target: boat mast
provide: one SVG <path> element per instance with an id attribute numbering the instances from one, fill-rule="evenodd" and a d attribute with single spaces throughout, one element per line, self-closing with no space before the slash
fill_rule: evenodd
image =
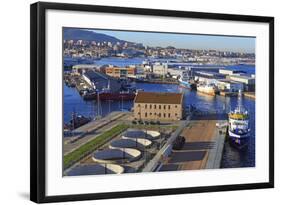
<path id="1" fill-rule="evenodd" d="M 121 95 L 121 109 L 123 112 L 123 95 Z"/>
<path id="2" fill-rule="evenodd" d="M 72 130 L 76 129 L 75 128 L 76 115 L 75 108 L 73 108 L 72 116 L 72 120 L 71 125 Z"/>
<path id="3" fill-rule="evenodd" d="M 110 90 L 110 80 L 108 78 L 108 85 L 107 89 Z"/>
<path id="4" fill-rule="evenodd" d="M 243 109 L 242 102 L 242 93 L 241 89 L 239 89 L 238 96 L 238 104 L 237 109 L 239 113 L 241 113 Z"/>
<path id="5" fill-rule="evenodd" d="M 99 91 L 97 91 L 97 117 L 95 118 L 100 119 L 101 115 L 101 109 L 100 100 Z"/>

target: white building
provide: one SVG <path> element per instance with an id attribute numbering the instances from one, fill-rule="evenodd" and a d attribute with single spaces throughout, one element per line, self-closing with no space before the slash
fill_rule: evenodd
<path id="1" fill-rule="evenodd" d="M 253 76 L 237 75 L 231 75 L 230 77 L 229 75 L 229 79 L 236 82 L 243 83 L 244 85 L 244 90 L 247 91 L 255 91 L 255 78 L 251 77 Z"/>
<path id="2" fill-rule="evenodd" d="M 184 68 L 168 68 L 167 72 L 173 77 L 176 77 L 174 78 L 187 75 L 188 71 Z"/>
<path id="3" fill-rule="evenodd" d="M 255 78 L 251 77 L 253 76 L 238 75 L 233 75 L 229 76 L 229 79 L 235 81 L 243 83 L 250 85 L 251 84 L 255 84 Z"/>
<path id="4" fill-rule="evenodd" d="M 225 79 L 219 79 L 221 80 L 217 80 L 217 85 L 219 89 L 219 90 L 229 92 L 238 92 L 240 90 L 244 90 L 244 88 L 243 83 L 241 83 Z"/>
<path id="5" fill-rule="evenodd" d="M 143 79 L 146 78 L 145 69 L 143 66 L 138 66 L 137 65 L 136 70 L 135 78 L 139 79 Z"/>
<path id="6" fill-rule="evenodd" d="M 231 70 L 225 69 L 219 69 L 219 73 L 226 75 L 234 75 L 242 72 L 240 71 Z"/>
<path id="7" fill-rule="evenodd" d="M 92 70 L 96 69 L 96 65 L 92 64 L 77 64 L 79 65 L 74 65 L 72 68 L 72 70 L 73 72 L 82 74 L 83 69 L 84 71 L 88 70 Z"/>
<path id="8" fill-rule="evenodd" d="M 158 63 L 153 64 L 153 73 L 157 75 L 163 76 L 167 74 L 168 72 L 168 64 L 166 63 L 162 63 L 158 62 Z"/>
<path id="9" fill-rule="evenodd" d="M 204 84 L 213 84 L 217 85 L 218 81 L 218 80 L 223 79 L 224 79 L 224 75 L 219 73 L 214 72 L 200 71 L 198 72 L 197 72 L 193 75 L 195 76 L 194 80 Z"/>

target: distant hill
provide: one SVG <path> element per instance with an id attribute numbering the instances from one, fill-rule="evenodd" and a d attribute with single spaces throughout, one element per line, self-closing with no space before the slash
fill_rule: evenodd
<path id="1" fill-rule="evenodd" d="M 127 42 L 111 36 L 105 34 L 99 33 L 98 33 L 91 31 L 80 29 L 69 28 L 65 28 L 64 31 L 64 40 L 81 40 L 90 41 L 103 42 L 105 41 L 115 43 L 119 41 L 120 42 Z"/>

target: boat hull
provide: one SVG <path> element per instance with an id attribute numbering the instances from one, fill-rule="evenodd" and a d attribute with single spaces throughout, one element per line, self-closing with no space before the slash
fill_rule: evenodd
<path id="1" fill-rule="evenodd" d="M 196 88 L 195 84 L 190 83 L 185 81 L 179 81 L 179 85 L 184 88 L 190 89 L 191 90 Z"/>
<path id="2" fill-rule="evenodd" d="M 112 100 L 120 101 L 122 100 L 126 101 L 130 100 L 134 100 L 135 96 L 135 94 L 133 93 L 101 93 L 100 95 L 99 93 L 99 98 L 101 101 Z M 97 94 L 87 94 L 89 95 L 84 95 L 83 98 L 85 100 L 96 100 L 97 98 Z"/>
<path id="3" fill-rule="evenodd" d="M 197 88 L 197 91 L 201 93 L 213 96 L 214 96 L 218 93 L 214 90 L 207 90 L 205 89 Z"/>
<path id="4" fill-rule="evenodd" d="M 236 148 L 241 149 L 247 148 L 248 147 L 249 139 L 249 133 L 245 133 L 241 135 L 238 134 L 231 131 L 228 132 L 229 138 L 229 140 L 230 144 Z"/>

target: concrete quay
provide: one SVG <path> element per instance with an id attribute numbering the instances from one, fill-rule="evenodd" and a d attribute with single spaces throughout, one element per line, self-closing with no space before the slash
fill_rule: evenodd
<path id="1" fill-rule="evenodd" d="M 227 121 L 225 120 L 207 119 L 203 117 L 198 117 L 195 119 L 191 120 L 187 127 L 185 127 L 180 135 L 185 138 L 185 142 L 180 150 L 172 150 L 171 154 L 167 157 L 164 157 L 160 165 L 156 171 L 165 171 L 186 170 L 213 169 L 220 168 L 221 161 L 226 133 L 226 126 L 217 127 L 217 125 L 226 125 Z"/>
<path id="2" fill-rule="evenodd" d="M 255 99 L 256 98 L 255 93 L 256 92 L 245 92 L 243 93 L 245 97 L 247 97 L 251 99 Z"/>

